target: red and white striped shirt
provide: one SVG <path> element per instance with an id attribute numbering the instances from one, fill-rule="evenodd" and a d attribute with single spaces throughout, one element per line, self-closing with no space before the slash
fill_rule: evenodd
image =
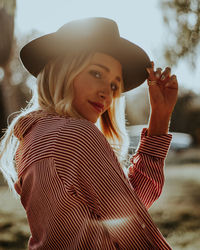
<path id="1" fill-rule="evenodd" d="M 140 145 L 136 153 L 131 160 L 132 164 L 129 169 L 129 179 L 127 179 L 110 145 L 104 136 L 94 124 L 84 119 L 60 117 L 54 114 L 43 115 L 39 112 L 33 112 L 19 120 L 15 127 L 14 134 L 21 141 L 16 154 L 16 162 L 18 177 L 15 188 L 21 198 L 21 202 L 26 211 L 31 233 L 29 241 L 29 249 L 171 249 L 153 222 L 147 210 L 160 195 L 164 181 L 163 168 L 165 159 L 171 139 L 171 135 L 155 136 L 145 136 L 145 128 L 142 133 Z"/>

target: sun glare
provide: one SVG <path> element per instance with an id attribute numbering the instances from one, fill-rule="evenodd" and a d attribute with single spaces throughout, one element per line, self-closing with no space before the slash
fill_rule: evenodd
<path id="1" fill-rule="evenodd" d="M 162 58 L 162 48 L 169 34 L 164 26 L 162 12 L 159 6 L 159 0 L 146 1 L 146 0 L 137 1 L 129 0 L 122 1 L 110 0 L 103 0 L 99 1 L 95 0 L 60 0 L 56 1 L 42 0 L 17 0 L 16 22 L 15 23 L 16 32 L 24 33 L 26 34 L 31 32 L 31 30 L 37 30 L 45 34 L 50 33 L 55 31 L 65 23 L 77 19 L 98 16 L 110 18 L 116 21 L 118 24 L 121 36 L 137 44 L 142 47 L 153 61 L 161 67 L 166 67 L 164 60 Z M 191 81 L 193 91 L 199 92 L 199 74 L 197 71 L 192 74 L 188 69 L 187 64 L 181 61 L 178 67 L 174 73 L 178 75 L 179 83 L 187 88 L 191 88 Z"/>

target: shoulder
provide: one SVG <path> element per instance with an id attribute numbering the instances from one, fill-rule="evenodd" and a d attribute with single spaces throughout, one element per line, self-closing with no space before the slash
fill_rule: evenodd
<path id="1" fill-rule="evenodd" d="M 105 140 L 105 138 L 101 131 L 96 127 L 96 125 L 91 122 L 87 120 L 74 118 L 70 118 L 62 127 L 60 130 L 60 135 L 67 136 L 65 135 L 70 134 L 71 137 L 76 138 L 76 137 L 83 138 L 87 137 L 88 138 L 96 138 L 96 137 L 100 139 Z"/>
<path id="2" fill-rule="evenodd" d="M 76 147 L 78 147 L 80 152 L 82 148 L 83 149 L 85 150 L 85 149 L 89 150 L 104 146 L 104 148 L 109 146 L 109 144 L 105 137 L 102 133 L 96 126 L 96 125 L 91 122 L 87 120 L 74 118 L 70 118 L 66 123 L 61 126 L 58 135 L 58 139 L 57 143 L 71 147 L 74 147 L 74 151 Z"/>
<path id="3" fill-rule="evenodd" d="M 76 119 L 70 119 L 66 124 L 62 126 L 57 137 L 56 142 L 54 145 L 54 155 L 56 163 L 57 169 L 63 169 L 64 164 L 68 166 L 67 169 L 76 169 L 78 170 L 81 165 L 81 170 L 88 171 L 88 172 L 95 171 L 96 167 L 94 166 L 103 166 L 105 165 L 101 162 L 106 160 L 109 161 L 113 161 L 114 157 L 113 158 L 112 150 L 110 145 L 104 136 L 101 132 L 96 126 L 96 125 L 86 120 Z"/>

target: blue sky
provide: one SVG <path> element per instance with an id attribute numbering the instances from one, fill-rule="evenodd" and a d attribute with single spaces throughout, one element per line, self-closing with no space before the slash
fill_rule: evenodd
<path id="1" fill-rule="evenodd" d="M 156 67 L 164 67 L 169 66 L 163 61 L 162 48 L 170 36 L 169 32 L 163 23 L 161 10 L 159 6 L 159 0 L 125 0 L 121 1 L 113 0 L 51 0 L 17 0 L 17 8 L 15 24 L 16 30 L 16 35 L 20 33 L 24 34 L 29 32 L 33 29 L 36 29 L 45 34 L 56 31 L 61 26 L 68 21 L 80 18 L 95 16 L 104 16 L 115 20 L 118 24 L 121 36 L 137 44 L 143 48 L 154 62 Z M 188 64 L 187 60 L 182 60 L 177 67 L 172 67 L 172 73 L 176 74 L 178 78 L 180 86 L 184 86 L 185 88 L 194 90 L 195 92 L 200 93 L 199 78 L 200 80 L 200 72 L 196 71 L 192 71 Z M 200 59 L 198 59 L 198 63 L 200 64 Z"/>

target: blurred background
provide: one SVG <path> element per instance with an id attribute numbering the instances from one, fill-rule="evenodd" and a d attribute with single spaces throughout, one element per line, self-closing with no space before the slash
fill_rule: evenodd
<path id="1" fill-rule="evenodd" d="M 108 1 L 84 0 L 59 0 L 55 1 L 43 0 L 0 0 L 0 136 L 2 136 L 9 120 L 9 115 L 25 107 L 31 96 L 30 87 L 36 80 L 24 69 L 19 60 L 19 52 L 23 45 L 29 41 L 41 35 L 55 31 L 66 22 L 74 19 L 92 16 L 104 16 L 115 20 L 118 24 L 121 36 L 141 46 L 149 55 L 154 62 L 156 67 L 162 67 L 171 66 L 173 74 L 176 74 L 179 82 L 179 96 L 171 119 L 170 132 L 174 135 L 168 155 L 165 168 L 166 180 L 162 195 L 155 203 L 150 210 L 151 215 L 161 231 L 167 239 L 173 249 L 200 249 L 200 126 L 200 20 L 200 0 L 139 0 Z M 26 249 L 28 238 L 30 234 L 25 215 L 19 200 L 15 199 L 9 191 L 1 175 L 0 177 L 0 249 Z M 127 126 L 130 137 L 130 153 L 134 153 L 138 143 L 141 130 L 148 122 L 149 113 L 148 90 L 146 83 L 135 90 L 131 91 L 125 95 L 126 101 L 126 110 Z"/>

